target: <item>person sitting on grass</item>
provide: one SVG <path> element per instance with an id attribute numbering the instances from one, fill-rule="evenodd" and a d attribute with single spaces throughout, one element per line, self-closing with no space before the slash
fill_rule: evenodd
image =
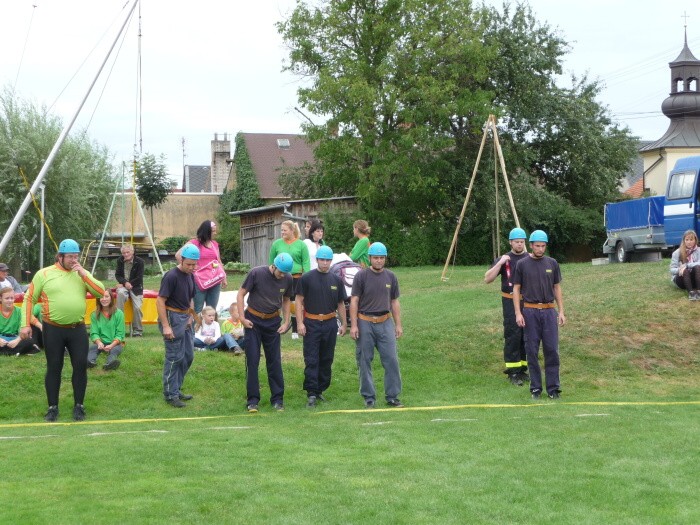
<path id="1" fill-rule="evenodd" d="M 89 348 L 87 365 L 89 369 L 96 366 L 99 352 L 104 352 L 108 354 L 103 370 L 115 370 L 120 366 L 121 362 L 118 358 L 122 352 L 125 338 L 124 313 L 116 307 L 116 300 L 111 294 L 110 290 L 106 290 L 101 298 L 96 299 L 96 309 L 91 315 L 90 338 L 91 344 Z"/>
<path id="2" fill-rule="evenodd" d="M 226 349 L 227 347 L 224 337 L 221 334 L 221 328 L 217 320 L 217 315 L 215 309 L 210 306 L 205 306 L 201 312 L 201 316 L 195 327 L 194 347 L 199 349 L 206 350 Z"/>
<path id="3" fill-rule="evenodd" d="M 234 301 L 229 308 L 230 318 L 225 320 L 222 324 L 222 332 L 226 345 L 229 349 L 233 349 L 234 355 L 240 355 L 244 353 L 245 342 L 244 331 L 245 330 L 240 318 L 237 307 L 237 302 Z"/>
<path id="4" fill-rule="evenodd" d="M 678 249 L 673 252 L 670 267 L 671 278 L 674 284 L 680 288 L 688 291 L 689 300 L 694 301 L 700 300 L 700 249 L 698 246 L 698 236 L 694 230 L 688 230 L 683 234 L 683 239 Z"/>
<path id="5" fill-rule="evenodd" d="M 1 308 L 0 306 L 0 354 L 5 355 L 15 355 L 36 354 L 41 350 L 35 345 L 31 339 L 21 339 L 19 335 L 21 320 L 21 311 L 20 307 L 14 305 L 15 293 L 13 287 L 3 287 L 0 291 Z"/>

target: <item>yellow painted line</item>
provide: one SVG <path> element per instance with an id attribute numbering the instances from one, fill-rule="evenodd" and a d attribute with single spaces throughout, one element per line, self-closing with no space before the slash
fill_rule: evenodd
<path id="1" fill-rule="evenodd" d="M 539 402 L 534 402 L 526 404 L 472 404 L 441 406 L 436 406 L 424 407 L 426 406 L 396 408 L 388 407 L 386 408 L 337 410 L 319 411 L 318 414 L 359 413 L 363 413 L 368 414 L 373 413 L 411 411 L 428 411 L 449 410 L 473 408 L 475 409 L 484 408 L 530 408 L 535 407 L 567 405 L 575 406 L 579 405 L 584 406 L 669 406 L 700 405 L 700 400 L 696 401 L 670 401 L 626 402 L 608 402 L 604 401 L 578 402 L 568 402 L 543 400 Z"/>

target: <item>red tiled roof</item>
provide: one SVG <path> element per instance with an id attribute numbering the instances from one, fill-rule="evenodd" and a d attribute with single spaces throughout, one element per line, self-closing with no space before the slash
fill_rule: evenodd
<path id="1" fill-rule="evenodd" d="M 644 180 L 645 179 L 641 178 L 631 186 L 626 190 L 625 190 L 624 194 L 629 195 L 634 198 L 638 198 L 642 196 L 644 189 Z"/>
<path id="2" fill-rule="evenodd" d="M 258 133 L 242 133 L 253 169 L 256 175 L 260 191 L 261 198 L 265 200 L 288 198 L 282 192 L 278 182 L 282 167 L 302 167 L 305 163 L 315 164 L 313 148 L 305 142 L 305 136 L 292 134 Z M 288 148 L 280 147 L 278 143 L 278 139 L 286 140 L 290 143 Z"/>

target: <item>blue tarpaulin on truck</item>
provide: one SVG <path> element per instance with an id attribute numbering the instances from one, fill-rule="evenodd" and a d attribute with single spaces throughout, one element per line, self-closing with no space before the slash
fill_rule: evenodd
<path id="1" fill-rule="evenodd" d="M 665 197 L 663 196 L 636 199 L 614 203 L 609 203 L 605 205 L 605 214 L 606 230 L 611 231 L 617 231 L 634 228 L 657 226 L 663 226 L 664 222 L 664 209 Z"/>

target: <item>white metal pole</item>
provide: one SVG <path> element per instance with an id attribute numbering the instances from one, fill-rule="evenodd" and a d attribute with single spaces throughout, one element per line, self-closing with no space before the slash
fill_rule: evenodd
<path id="1" fill-rule="evenodd" d="M 115 39 L 99 69 L 71 120 L 63 130 L 53 147 L 36 179 L 33 184 L 8 229 L 0 242 L 0 256 L 3 253 L 10 241 L 30 204 L 40 185 L 43 181 L 57 154 L 76 120 L 110 56 L 130 18 L 139 0 L 134 0 L 134 4 L 125 19 Z"/>
<path id="2" fill-rule="evenodd" d="M 41 192 L 41 217 L 40 240 L 40 248 L 39 265 L 39 269 L 44 268 L 44 251 L 45 219 L 45 184 L 42 183 L 40 186 Z"/>

